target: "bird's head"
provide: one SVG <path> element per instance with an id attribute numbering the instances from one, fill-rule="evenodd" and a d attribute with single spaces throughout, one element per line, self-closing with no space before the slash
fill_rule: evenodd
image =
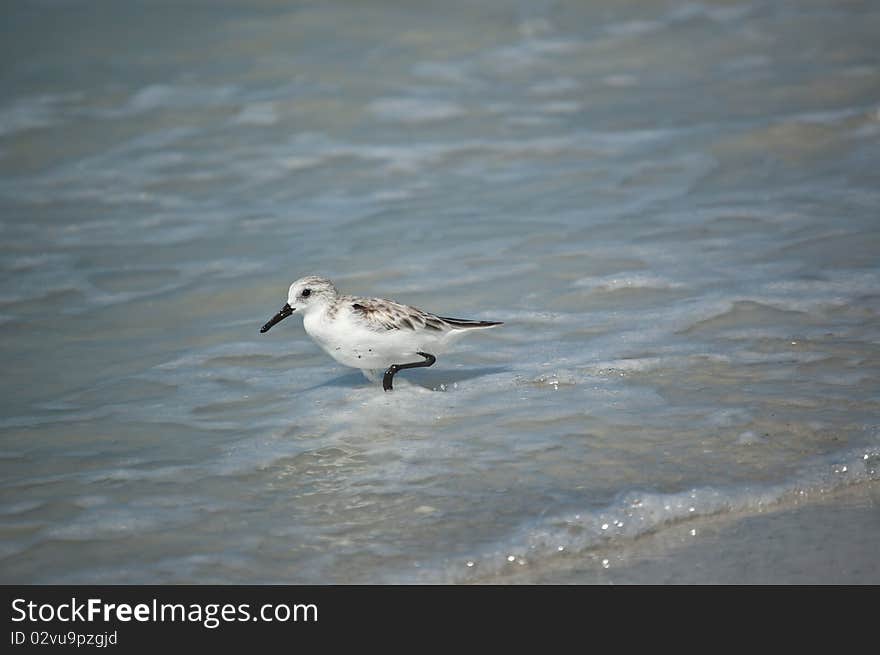
<path id="1" fill-rule="evenodd" d="M 289 288 L 287 303 L 260 329 L 261 333 L 265 333 L 276 324 L 291 315 L 295 311 L 299 311 L 304 314 L 320 309 L 334 302 L 338 296 L 338 291 L 331 281 L 317 276 L 306 276 L 292 283 Z"/>

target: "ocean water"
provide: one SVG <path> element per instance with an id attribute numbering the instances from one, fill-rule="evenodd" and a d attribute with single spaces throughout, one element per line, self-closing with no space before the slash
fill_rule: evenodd
<path id="1" fill-rule="evenodd" d="M 7 3 L 0 26 L 0 380 L 0 581 L 34 583 L 165 583 L 880 582 L 880 48 L 880 6 L 872 1 L 458 2 L 187 3 L 32 0 Z M 294 316 L 263 336 L 258 329 L 283 304 L 290 281 L 313 272 L 331 277 L 344 292 L 389 297 L 444 315 L 505 321 L 505 326 L 468 337 L 430 369 L 403 371 L 389 394 L 318 350 Z"/>

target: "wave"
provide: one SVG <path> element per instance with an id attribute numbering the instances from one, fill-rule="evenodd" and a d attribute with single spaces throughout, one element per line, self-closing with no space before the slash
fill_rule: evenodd
<path id="1" fill-rule="evenodd" d="M 622 492 L 609 505 L 597 510 L 570 511 L 527 521 L 509 537 L 453 561 L 447 560 L 427 566 L 416 577 L 404 576 L 398 582 L 424 582 L 449 583 L 490 582 L 512 571 L 571 565 L 571 555 L 585 555 L 595 552 L 611 555 L 639 538 L 679 524 L 692 522 L 696 526 L 703 520 L 715 517 L 739 518 L 810 502 L 852 486 L 880 481 L 880 431 L 874 435 L 874 444 L 815 458 L 807 463 L 788 480 L 774 484 L 721 487 L 707 486 L 671 493 L 637 490 Z"/>

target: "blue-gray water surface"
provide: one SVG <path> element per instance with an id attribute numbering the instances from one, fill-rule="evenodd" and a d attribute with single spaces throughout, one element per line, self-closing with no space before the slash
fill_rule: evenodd
<path id="1" fill-rule="evenodd" d="M 870 1 L 462 2 L 189 3 L 32 0 L 7 3 L 0 27 L 0 472 L 0 581 L 35 583 L 382 583 L 565 580 L 591 566 L 611 582 L 622 553 L 701 553 L 703 568 L 728 553 L 729 582 L 762 537 L 708 526 L 821 505 L 786 522 L 787 531 L 834 511 L 829 497 L 880 485 L 880 6 Z M 313 272 L 330 277 L 346 293 L 389 297 L 444 315 L 505 321 L 505 326 L 468 337 L 432 368 L 399 373 L 393 394 L 336 363 L 309 340 L 295 316 L 261 336 L 258 328 L 283 304 L 290 281 Z M 880 534 L 880 499 L 849 521 L 810 524 L 809 539 L 833 538 L 861 567 L 862 582 L 880 582 L 880 565 L 864 546 Z M 687 580 L 634 567 L 621 580 L 640 582 Z M 812 582 L 811 566 L 802 566 L 782 581 Z"/>

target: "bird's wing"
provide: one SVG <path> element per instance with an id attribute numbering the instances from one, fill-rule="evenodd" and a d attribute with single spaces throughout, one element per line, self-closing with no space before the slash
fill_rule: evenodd
<path id="1" fill-rule="evenodd" d="M 440 332 L 450 329 L 443 320 L 434 315 L 414 307 L 379 298 L 368 298 L 352 297 L 349 302 L 352 313 L 355 319 L 371 330 L 379 332 L 394 330 L 416 330 L 425 329 Z"/>

